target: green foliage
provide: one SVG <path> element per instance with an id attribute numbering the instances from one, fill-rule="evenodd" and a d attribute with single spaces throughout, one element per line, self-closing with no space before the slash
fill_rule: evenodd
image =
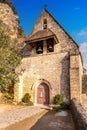
<path id="1" fill-rule="evenodd" d="M 6 93 L 5 96 L 7 99 L 14 99 L 14 93 Z"/>
<path id="2" fill-rule="evenodd" d="M 63 101 L 63 100 L 62 96 L 57 94 L 54 98 L 54 104 L 56 104 L 57 105 L 62 103 Z"/>
<path id="3" fill-rule="evenodd" d="M 34 104 L 30 101 L 31 95 L 30 97 L 29 93 L 26 93 L 22 99 L 22 102 L 28 105 L 32 105 Z"/>
<path id="4" fill-rule="evenodd" d="M 30 101 L 31 95 L 30 97 L 29 93 L 26 93 L 22 99 L 22 102 L 27 103 Z"/>
<path id="5" fill-rule="evenodd" d="M 2 24 L 0 20 L 0 91 L 9 91 L 9 87 L 12 86 L 12 88 L 14 84 L 17 80 L 17 74 L 15 72 L 15 68 L 20 64 L 21 58 L 19 51 L 20 51 L 17 43 L 12 42 L 7 34 L 5 34 L 5 33 L 1 26 Z"/>
<path id="6" fill-rule="evenodd" d="M 12 0 L 0 0 L 0 3 L 8 4 L 9 6 L 10 7 L 11 7 L 15 15 L 16 13 L 17 15 L 17 12 L 11 1 Z"/>
<path id="7" fill-rule="evenodd" d="M 65 103 L 66 102 L 64 102 L 60 104 L 60 109 L 66 110 L 70 109 L 70 105 Z"/>
<path id="8" fill-rule="evenodd" d="M 2 11 L 0 11 L 0 14 L 4 14 L 4 12 Z"/>

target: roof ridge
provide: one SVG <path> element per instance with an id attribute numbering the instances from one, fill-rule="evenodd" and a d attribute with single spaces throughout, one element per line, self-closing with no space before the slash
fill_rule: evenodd
<path id="1" fill-rule="evenodd" d="M 71 40 L 72 38 L 72 40 L 77 46 L 79 49 L 79 46 L 69 34 L 59 22 L 55 19 L 51 13 L 49 13 L 49 12 L 45 7 L 42 12 L 43 14 L 43 11 L 46 11 L 54 20 L 63 30 L 69 37 Z"/>

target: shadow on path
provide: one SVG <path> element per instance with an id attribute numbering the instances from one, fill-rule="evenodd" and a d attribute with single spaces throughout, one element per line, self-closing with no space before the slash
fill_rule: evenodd
<path id="1" fill-rule="evenodd" d="M 31 117 L 17 123 L 13 124 L 14 125 L 7 127 L 9 128 L 3 129 L 6 130 L 76 130 L 75 127 L 72 117 L 71 112 L 69 111 L 55 112 L 56 111 L 47 110 L 43 110 L 43 112 L 41 112 Z"/>
<path id="2" fill-rule="evenodd" d="M 47 113 L 42 117 L 29 129 L 27 130 L 76 130 L 75 127 L 72 117 L 71 112 L 70 111 L 66 111 L 58 112 L 50 111 Z"/>

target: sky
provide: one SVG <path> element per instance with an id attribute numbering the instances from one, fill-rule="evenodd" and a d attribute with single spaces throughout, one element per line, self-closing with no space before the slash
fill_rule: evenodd
<path id="1" fill-rule="evenodd" d="M 83 58 L 84 67 L 87 68 L 87 0 L 30 0 L 11 0 L 13 4 L 16 8 L 20 21 L 20 25 L 22 26 L 24 31 L 26 35 L 29 35 L 34 25 L 41 13 L 44 7 L 44 5 L 47 5 L 47 9 L 52 15 L 62 26 L 76 42 L 80 47 L 80 48 Z"/>

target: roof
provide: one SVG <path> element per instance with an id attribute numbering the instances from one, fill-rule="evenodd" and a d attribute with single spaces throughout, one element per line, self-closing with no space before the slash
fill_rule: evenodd
<path id="1" fill-rule="evenodd" d="M 63 30 L 69 37 L 75 44 L 77 47 L 78 48 L 79 48 L 78 44 L 74 41 L 72 37 L 70 36 L 60 24 L 49 12 L 46 8 L 44 8 L 41 14 L 41 16 L 44 11 L 48 14 L 49 14 L 49 17 L 50 15 L 53 19 Z M 32 33 L 31 31 L 30 36 L 31 38 Z M 27 38 L 25 42 L 28 42 Z M 34 34 L 33 33 L 33 35 L 34 35 Z M 29 37 L 28 36 L 28 38 L 29 38 Z"/>
<path id="2" fill-rule="evenodd" d="M 50 16 L 51 16 L 56 23 L 60 26 L 67 35 L 68 37 L 69 35 L 69 37 L 75 44 L 79 49 L 79 46 L 78 45 L 73 39 L 67 32 L 60 24 L 49 12 L 45 7 L 43 11 L 47 12 L 49 15 Z"/>
<path id="3" fill-rule="evenodd" d="M 25 41 L 26 42 L 31 43 L 36 41 L 50 38 L 54 38 L 56 42 L 57 40 L 58 42 L 58 40 L 55 34 L 49 29 L 43 29 L 45 30 L 41 30 L 28 37 L 27 38 Z"/>

